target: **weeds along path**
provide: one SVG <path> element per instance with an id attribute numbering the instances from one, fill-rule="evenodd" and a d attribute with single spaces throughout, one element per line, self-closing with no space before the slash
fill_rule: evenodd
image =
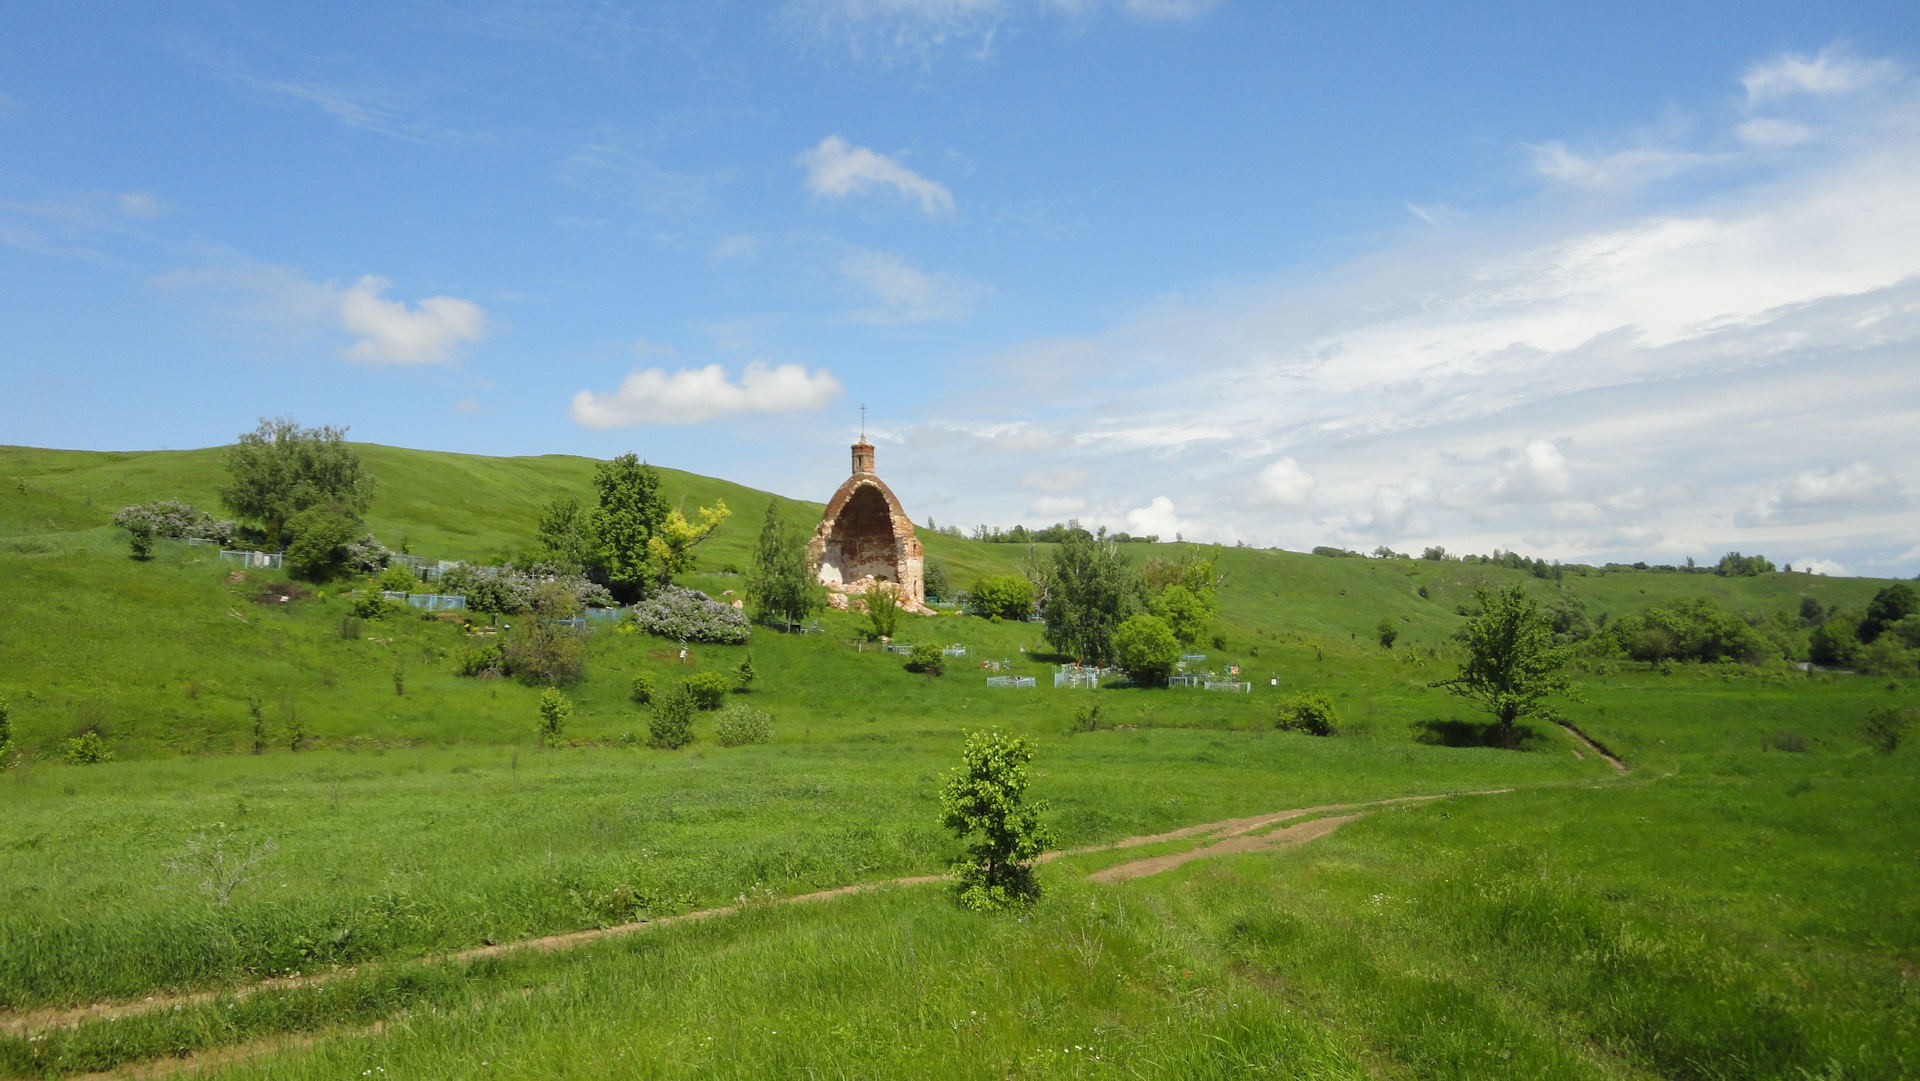
<path id="1" fill-rule="evenodd" d="M 1036 862 L 1183 840 L 1210 842 L 1182 852 L 1154 856 L 1106 867 L 1088 874 L 1089 881 L 1112 883 L 1156 874 L 1198 859 L 1297 846 L 1325 835 L 1379 807 L 1463 796 L 1502 794 L 1514 789 L 1491 789 L 1308 807 L 1196 825 L 1164 833 L 1126 838 L 1111 843 L 1043 853 Z M 239 987 L 15 1014 L 0 1014 L 0 1033 L 16 1037 L 93 1022 L 110 1021 L 152 1012 L 319 985 L 379 967 L 377 961 L 306 976 L 274 978 Z M 844 896 L 886 888 L 924 885 L 949 880 L 947 875 L 910 876 L 761 901 L 749 901 L 653 919 L 491 945 L 419 959 L 429 964 L 460 963 L 522 951 L 559 952 L 604 939 L 735 914 L 748 905 L 765 903 L 788 904 L 829 901 Z M 124 1067 L 97 1077 L 145 1077 L 192 1067 L 225 1053 L 208 1052 L 206 1056 Z"/>

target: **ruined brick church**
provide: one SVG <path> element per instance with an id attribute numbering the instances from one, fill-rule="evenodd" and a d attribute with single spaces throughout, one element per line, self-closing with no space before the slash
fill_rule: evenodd
<path id="1" fill-rule="evenodd" d="M 862 594 L 883 582 L 895 585 L 902 608 L 925 614 L 924 554 L 909 518 L 895 494 L 875 473 L 874 447 L 863 438 L 852 446 L 852 474 L 835 492 L 807 549 L 808 560 L 819 581 L 830 590 L 829 599 L 835 608 L 847 607 L 847 594 Z"/>

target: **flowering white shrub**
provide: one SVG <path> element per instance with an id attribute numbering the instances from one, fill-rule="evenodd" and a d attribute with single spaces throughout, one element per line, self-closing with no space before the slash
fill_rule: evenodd
<path id="1" fill-rule="evenodd" d="M 551 581 L 560 584 L 582 606 L 611 607 L 615 599 L 606 588 L 580 575 L 565 575 L 546 565 L 535 565 L 522 570 L 509 567 L 491 567 L 460 564 L 442 573 L 438 588 L 441 593 L 466 596 L 469 610 L 495 614 L 515 614 L 532 609 L 539 585 Z"/>
<path id="2" fill-rule="evenodd" d="M 633 606 L 633 620 L 637 626 L 656 635 L 680 640 L 729 644 L 745 644 L 749 639 L 752 626 L 744 613 L 729 606 L 712 600 L 699 591 L 666 585 L 652 597 Z"/>
<path id="3" fill-rule="evenodd" d="M 225 546 L 230 543 L 237 526 L 232 521 L 215 521 L 212 516 L 178 500 L 169 499 L 125 507 L 114 514 L 110 521 L 114 527 L 130 529 L 140 522 L 150 525 L 153 536 L 177 539 L 211 539 Z"/>
<path id="4" fill-rule="evenodd" d="M 350 543 L 345 546 L 347 567 L 353 571 L 366 574 L 375 573 L 389 566 L 393 553 L 369 532 L 361 541 Z"/>

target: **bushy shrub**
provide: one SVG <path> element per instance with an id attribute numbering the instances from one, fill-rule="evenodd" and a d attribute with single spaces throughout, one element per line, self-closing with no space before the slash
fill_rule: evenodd
<path id="1" fill-rule="evenodd" d="M 359 527 L 359 521 L 340 507 L 319 504 L 302 511 L 287 520 L 286 530 L 293 535 L 285 550 L 286 560 L 295 565 L 305 577 L 312 581 L 325 581 L 341 571 L 347 563 L 347 548 Z"/>
<path id="2" fill-rule="evenodd" d="M 217 520 L 189 504 L 170 499 L 126 507 L 112 515 L 111 525 L 131 531 L 137 523 L 143 523 L 151 529 L 151 536 L 172 539 L 210 539 L 227 546 L 238 528 L 234 522 Z"/>
<path id="3" fill-rule="evenodd" d="M 6 769 L 11 763 L 13 736 L 13 731 L 9 705 L 5 699 L 0 699 L 0 770 Z"/>
<path id="4" fill-rule="evenodd" d="M 1126 619 L 1113 634 L 1112 643 L 1116 661 L 1133 681 L 1148 685 L 1164 684 L 1180 659 L 1180 646 L 1174 634 L 1165 621 L 1153 615 L 1142 613 Z"/>
<path id="5" fill-rule="evenodd" d="M 940 675 L 944 670 L 945 656 L 940 646 L 928 642 L 913 646 L 904 665 L 908 671 L 933 675 Z"/>
<path id="6" fill-rule="evenodd" d="M 501 647 L 507 674 L 530 684 L 544 684 L 551 687 L 575 684 L 585 677 L 588 657 L 587 645 L 582 635 L 546 615 L 536 612 L 527 615 L 512 631 Z"/>
<path id="7" fill-rule="evenodd" d="M 873 587 L 860 596 L 868 617 L 869 627 L 869 638 L 873 640 L 891 639 L 896 630 L 900 609 L 900 595 L 896 586 L 891 583 L 875 583 Z"/>
<path id="8" fill-rule="evenodd" d="M 654 675 L 647 673 L 639 673 L 632 678 L 630 695 L 633 701 L 638 704 L 645 705 L 650 703 L 656 693 L 656 681 Z"/>
<path id="9" fill-rule="evenodd" d="M 652 698 L 649 724 L 649 745 L 661 749 L 677 749 L 685 746 L 692 741 L 691 723 L 696 704 L 684 683 L 673 683 Z"/>
<path id="10" fill-rule="evenodd" d="M 969 595 L 972 607 L 981 615 L 1020 620 L 1028 618 L 1032 611 L 1035 594 L 1033 584 L 1023 577 L 1010 575 L 984 577 L 976 583 Z"/>
<path id="11" fill-rule="evenodd" d="M 1870 710 L 1862 732 L 1870 746 L 1884 754 L 1892 754 L 1897 748 L 1904 734 L 1908 721 L 1906 711 L 1892 705 L 1882 705 Z"/>
<path id="12" fill-rule="evenodd" d="M 460 653 L 456 661 L 455 670 L 457 675 L 472 678 L 495 677 L 505 674 L 506 660 L 503 651 L 496 643 L 478 646 L 469 646 Z"/>
<path id="13" fill-rule="evenodd" d="M 539 714 L 538 731 L 542 744 L 548 747 L 557 747 L 562 744 L 565 725 L 572 715 L 573 707 L 571 700 L 557 689 L 550 688 L 542 692 L 539 701 Z"/>
<path id="14" fill-rule="evenodd" d="M 375 587 L 382 591 L 404 593 L 414 593 L 420 584 L 418 578 L 405 567 L 398 565 L 390 565 L 380 572 L 375 582 Z"/>
<path id="15" fill-rule="evenodd" d="M 1906 583 L 1895 583 L 1879 590 L 1869 603 L 1856 632 L 1862 642 L 1872 643 L 1878 639 L 1884 631 L 1907 617 L 1920 612 L 1920 597 Z"/>
<path id="16" fill-rule="evenodd" d="M 1391 649 L 1399 634 L 1398 628 L 1390 617 L 1383 616 L 1376 625 L 1375 630 L 1376 636 L 1382 648 Z"/>
<path id="17" fill-rule="evenodd" d="M 772 741 L 771 723 L 772 719 L 768 713 L 743 705 L 735 704 L 729 706 L 720 713 L 715 722 L 716 739 L 723 746 L 732 747 L 750 744 L 764 744 Z"/>
<path id="18" fill-rule="evenodd" d="M 555 586 L 570 598 L 573 609 L 588 606 L 605 607 L 613 605 L 614 599 L 607 589 L 582 575 L 561 573 L 560 568 L 549 564 L 529 564 L 522 568 L 477 566 L 462 563 L 446 570 L 439 579 L 439 592 L 466 597 L 469 610 L 492 614 L 512 615 L 530 611 L 539 603 L 542 586 Z"/>
<path id="19" fill-rule="evenodd" d="M 1805 735 L 1795 730 L 1783 729 L 1774 733 L 1771 740 L 1772 746 L 1777 750 L 1790 753 L 1803 754 L 1809 750 L 1809 741 Z"/>
<path id="20" fill-rule="evenodd" d="M 1670 659 L 1706 662 L 1725 660 L 1758 663 L 1779 651 L 1740 617 L 1723 609 L 1710 597 L 1695 597 L 1654 604 L 1638 614 L 1629 615 L 1612 622 L 1606 633 L 1611 642 L 1633 659 L 1657 663 Z"/>
<path id="21" fill-rule="evenodd" d="M 1275 722 L 1277 728 L 1319 736 L 1331 736 L 1338 730 L 1340 720 L 1332 700 L 1323 693 L 1308 692 L 1293 696 L 1282 704 Z"/>
<path id="22" fill-rule="evenodd" d="M 662 637 L 685 641 L 731 644 L 744 644 L 750 639 L 751 625 L 746 615 L 728 605 L 714 601 L 696 590 L 666 586 L 653 596 L 634 606 L 632 619 L 641 629 Z"/>
<path id="23" fill-rule="evenodd" d="M 351 606 L 352 617 L 364 620 L 377 620 L 404 613 L 406 606 L 382 597 L 379 592 L 370 589 L 361 591 L 355 596 Z"/>
<path id="24" fill-rule="evenodd" d="M 738 666 L 736 666 L 735 673 L 738 684 L 738 690 L 742 693 L 747 693 L 757 676 L 757 672 L 754 665 L 752 652 L 748 651 Z"/>
<path id="25" fill-rule="evenodd" d="M 692 697 L 696 707 L 702 710 L 715 710 L 720 708 L 731 688 L 731 683 L 722 673 L 711 671 L 703 671 L 693 675 L 685 681 L 685 687 Z"/>
<path id="26" fill-rule="evenodd" d="M 364 620 L 360 617 L 350 615 L 342 618 L 339 630 L 340 637 L 347 640 L 358 640 L 362 635 L 364 628 Z"/>
<path id="27" fill-rule="evenodd" d="M 86 731 L 77 736 L 66 740 L 61 751 L 61 759 L 71 765 L 95 764 L 113 760 L 114 754 L 99 734 L 94 731 Z"/>

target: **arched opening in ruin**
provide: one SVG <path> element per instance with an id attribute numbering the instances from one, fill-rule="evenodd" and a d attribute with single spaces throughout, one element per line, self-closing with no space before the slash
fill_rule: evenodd
<path id="1" fill-rule="evenodd" d="M 869 575 L 879 581 L 895 581 L 899 574 L 900 553 L 888 501 L 875 486 L 863 485 L 851 494 L 831 528 L 821 556 L 820 580 L 832 584 L 851 583 Z"/>

